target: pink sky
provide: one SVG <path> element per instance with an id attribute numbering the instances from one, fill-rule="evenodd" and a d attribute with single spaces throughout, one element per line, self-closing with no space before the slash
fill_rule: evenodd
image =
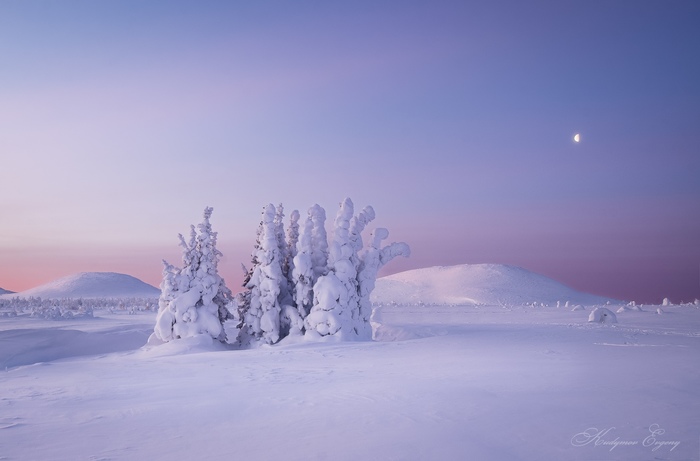
<path id="1" fill-rule="evenodd" d="M 540 272 L 581 290 L 641 302 L 700 299 L 700 130 L 700 62 L 700 9 L 694 2 L 608 2 L 580 5 L 558 2 L 353 2 L 332 4 L 267 2 L 243 5 L 233 2 L 1 2 L 0 6 L 0 213 L 0 287 L 17 292 L 81 270 L 126 272 L 157 286 L 163 258 L 178 263 L 177 235 L 199 220 L 204 206 L 214 206 L 213 222 L 226 257 L 220 268 L 234 291 L 240 282 L 240 263 L 248 263 L 260 211 L 265 204 L 283 202 L 288 212 L 320 203 L 332 219 L 338 202 L 349 195 L 359 207 L 371 203 L 393 239 L 406 241 L 414 249 L 412 258 L 393 262 L 386 271 L 462 263 L 511 263 Z"/>

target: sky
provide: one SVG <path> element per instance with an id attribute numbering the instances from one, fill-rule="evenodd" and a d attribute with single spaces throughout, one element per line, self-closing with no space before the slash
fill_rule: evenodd
<path id="1" fill-rule="evenodd" d="M 371 227 L 388 227 L 391 241 L 406 241 L 412 248 L 411 258 L 391 261 L 382 274 L 428 266 L 473 263 L 508 263 L 536 271 L 583 291 L 637 302 L 690 301 L 700 297 L 700 32 L 700 4 L 696 1 L 306 1 L 66 1 L 4 0 L 0 9 L 0 287 L 18 292 L 79 271 L 125 272 L 157 286 L 161 281 L 162 259 L 179 263 L 178 235 L 200 221 L 206 205 L 214 208 L 212 219 L 224 257 L 219 268 L 232 291 L 240 291 L 241 265 L 249 262 L 262 207 L 272 202 L 303 213 L 316 202 L 325 208 L 331 224 L 341 200 L 350 196 L 358 209 L 372 204 L 378 217 Z"/>

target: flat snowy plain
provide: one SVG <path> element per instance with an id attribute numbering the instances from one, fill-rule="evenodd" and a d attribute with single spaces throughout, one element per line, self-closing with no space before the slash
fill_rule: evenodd
<path id="1" fill-rule="evenodd" d="M 20 316 L 0 319 L 0 460 L 164 460 L 168 459 L 325 460 L 700 460 L 700 311 L 696 305 L 664 306 L 662 315 L 654 305 L 617 313 L 618 324 L 588 324 L 591 307 L 580 310 L 552 305 L 438 305 L 383 302 L 375 308 L 375 341 L 346 343 L 291 341 L 252 350 L 230 350 L 203 337 L 172 342 L 158 347 L 144 347 L 155 321 L 155 312 L 131 314 L 96 311 L 94 319 L 46 320 Z M 615 312 L 622 305 L 608 305 Z"/>

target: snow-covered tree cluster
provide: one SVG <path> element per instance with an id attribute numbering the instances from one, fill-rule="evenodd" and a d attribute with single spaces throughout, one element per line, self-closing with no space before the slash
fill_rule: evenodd
<path id="1" fill-rule="evenodd" d="M 322 207 L 315 205 L 308 210 L 303 226 L 299 225 L 300 215 L 295 209 L 290 216 L 290 224 L 286 234 L 283 226 L 284 206 L 269 204 L 264 208 L 252 260 L 253 265 L 247 273 L 244 285 L 246 291 L 238 295 L 238 316 L 242 321 L 239 341 L 243 346 L 258 343 L 274 344 L 285 337 L 305 335 L 310 338 L 331 337 L 341 340 L 370 340 L 372 333 L 369 320 L 372 308 L 370 298 L 379 269 L 396 256 L 409 256 L 410 250 L 406 243 L 395 243 L 382 247 L 382 241 L 388 237 L 388 231 L 383 228 L 376 229 L 371 235 L 370 244 L 365 248 L 362 238 L 363 229 L 376 217 L 373 208 L 368 206 L 355 215 L 353 202 L 347 197 L 341 204 L 334 223 L 330 243 L 325 229 L 326 213 Z"/>
<path id="2" fill-rule="evenodd" d="M 330 240 L 326 232 L 326 212 L 320 205 L 311 206 L 303 223 L 298 210 L 291 213 L 288 227 L 285 231 L 283 206 L 270 204 L 264 207 L 252 256 L 252 266 L 245 272 L 244 291 L 233 297 L 216 269 L 222 255 L 216 248 L 216 235 L 209 222 L 212 208 L 205 209 L 203 224 L 192 228 L 189 243 L 180 235 L 180 244 L 183 248 L 182 269 L 165 262 L 154 336 L 162 342 L 206 333 L 218 340 L 246 347 L 258 344 L 274 344 L 288 336 L 305 336 L 311 338 L 332 337 L 339 340 L 369 340 L 372 336 L 370 317 L 372 308 L 370 298 L 380 268 L 397 256 L 409 256 L 410 250 L 406 243 L 394 243 L 381 247 L 388 234 L 387 229 L 379 228 L 371 232 L 369 245 L 363 245 L 362 232 L 375 217 L 373 208 L 368 206 L 355 215 L 352 200 L 347 198 L 340 205 Z"/>
<path id="3" fill-rule="evenodd" d="M 218 263 L 223 254 L 216 248 L 217 233 L 212 230 L 210 219 L 213 209 L 209 207 L 204 210 L 204 221 L 196 227 L 191 225 L 189 242 L 180 233 L 179 237 L 182 250 L 182 267 L 178 268 L 164 261 L 163 280 L 160 286 L 161 294 L 158 302 L 159 308 L 153 335 L 159 340 L 165 342 L 175 339 L 195 336 L 201 334 L 207 334 L 220 341 L 227 342 L 227 329 L 224 325 L 235 318 L 231 312 L 233 297 L 231 291 L 227 288 L 223 279 L 218 273 Z"/>

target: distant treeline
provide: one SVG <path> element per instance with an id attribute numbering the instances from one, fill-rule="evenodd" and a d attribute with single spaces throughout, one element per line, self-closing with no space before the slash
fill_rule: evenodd
<path id="1" fill-rule="evenodd" d="M 20 315 L 28 315 L 32 317 L 54 319 L 63 318 L 92 317 L 94 310 L 122 311 L 133 313 L 140 311 L 156 310 L 158 305 L 158 298 L 80 298 L 46 299 L 38 297 L 21 298 L 16 297 L 9 299 L 0 299 L 0 317 L 12 317 Z"/>

